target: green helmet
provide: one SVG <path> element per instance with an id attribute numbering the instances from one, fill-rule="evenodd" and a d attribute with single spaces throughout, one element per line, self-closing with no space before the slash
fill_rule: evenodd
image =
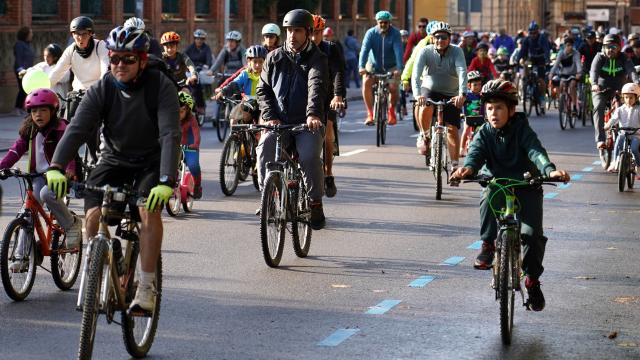
<path id="1" fill-rule="evenodd" d="M 378 12 L 377 12 L 375 16 L 376 21 L 381 21 L 379 20 L 386 21 L 391 21 L 392 17 L 392 15 L 389 11 L 383 10 Z"/>
<path id="2" fill-rule="evenodd" d="M 509 55 L 509 52 L 507 48 L 503 46 L 500 46 L 498 50 L 497 49 L 497 54 L 498 56 L 503 55 Z"/>
<path id="3" fill-rule="evenodd" d="M 191 111 L 192 110 L 193 110 L 194 105 L 194 101 L 192 96 L 189 94 L 183 91 L 182 91 L 178 93 L 178 97 L 180 106 L 181 106 L 187 105 Z"/>

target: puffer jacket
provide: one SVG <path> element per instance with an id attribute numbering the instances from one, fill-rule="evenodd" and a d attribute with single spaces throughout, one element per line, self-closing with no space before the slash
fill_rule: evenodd
<path id="1" fill-rule="evenodd" d="M 299 124 L 306 123 L 307 116 L 315 116 L 324 121 L 325 117 L 325 105 L 327 101 L 327 84 L 329 80 L 329 73 L 327 56 L 319 50 L 315 44 L 309 41 L 305 49 L 299 54 L 294 54 L 283 47 L 270 52 L 267 56 L 256 92 L 263 120 L 279 120 L 286 124 Z"/>

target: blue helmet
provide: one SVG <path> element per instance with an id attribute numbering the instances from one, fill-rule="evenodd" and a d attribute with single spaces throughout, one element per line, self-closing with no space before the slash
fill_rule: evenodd
<path id="1" fill-rule="evenodd" d="M 528 31 L 534 31 L 539 30 L 539 26 L 535 20 L 534 20 L 529 24 Z"/>
<path id="2" fill-rule="evenodd" d="M 147 52 L 150 45 L 150 40 L 145 31 L 134 27 L 127 27 L 119 26 L 110 31 L 106 41 L 107 42 L 106 46 L 109 50 L 116 51 Z"/>
<path id="3" fill-rule="evenodd" d="M 379 20 L 387 21 L 391 21 L 392 17 L 392 14 L 388 11 L 384 10 L 380 10 L 382 11 L 377 12 L 375 16 L 376 21 L 381 21 Z"/>
<path id="4" fill-rule="evenodd" d="M 249 58 L 260 58 L 265 59 L 268 52 L 268 51 L 264 46 L 260 45 L 253 45 L 246 50 L 246 57 Z"/>

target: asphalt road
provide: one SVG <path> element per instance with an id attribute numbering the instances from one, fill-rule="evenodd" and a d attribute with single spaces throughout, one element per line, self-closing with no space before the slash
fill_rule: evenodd
<path id="1" fill-rule="evenodd" d="M 340 136 L 342 156 L 335 161 L 338 196 L 326 200 L 327 229 L 314 232 L 309 258 L 295 258 L 289 236 L 280 269 L 270 269 L 263 262 L 259 240 L 259 220 L 253 214 L 259 203 L 259 194 L 248 181 L 230 198 L 220 192 L 217 170 L 221 147 L 209 125 L 205 128 L 201 162 L 204 172 L 204 196 L 193 213 L 175 218 L 165 217 L 163 298 L 158 334 L 149 356 L 154 359 L 601 359 L 640 358 L 640 311 L 639 190 L 618 193 L 615 176 L 602 172 L 593 149 L 593 127 L 560 131 L 555 114 L 530 119 L 557 166 L 568 170 L 576 178 L 568 187 L 546 189 L 544 228 L 549 238 L 542 281 L 548 307 L 539 314 L 516 308 L 514 342 L 509 348 L 501 345 L 497 303 L 489 285 L 491 273 L 474 270 L 472 264 L 478 250 L 468 248 L 479 239 L 479 186 L 470 184 L 445 189 L 442 201 L 435 200 L 434 181 L 416 152 L 411 122 L 405 121 L 388 130 L 388 145 L 376 149 L 374 129 L 360 125 L 364 115 L 362 103 L 352 102 Z M 0 291 L 0 359 L 72 359 L 77 352 L 81 315 L 74 310 L 78 284 L 69 292 L 58 291 L 47 272 L 39 270 L 34 289 L 26 302 L 14 303 Z M 118 324 L 107 325 L 102 316 L 97 332 L 94 359 L 127 358 Z M 4 226 L 18 210 L 19 196 L 15 182 L 7 179 L 0 226 Z M 418 278 L 427 283 L 420 287 L 408 286 Z"/>

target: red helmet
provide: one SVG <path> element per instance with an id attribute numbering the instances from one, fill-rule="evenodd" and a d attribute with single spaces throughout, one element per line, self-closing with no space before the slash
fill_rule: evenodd
<path id="1" fill-rule="evenodd" d="M 331 27 L 326 27 L 323 32 L 323 36 L 333 36 L 334 34 L 334 33 Z"/>
<path id="2" fill-rule="evenodd" d="M 49 89 L 45 88 L 40 88 L 33 91 L 27 96 L 25 100 L 24 107 L 26 111 L 30 111 L 31 108 L 41 106 L 51 106 L 57 110 L 59 105 L 59 101 L 58 97 L 55 92 Z"/>
<path id="3" fill-rule="evenodd" d="M 324 30 L 326 25 L 326 21 L 325 20 L 322 16 L 318 15 L 313 15 L 313 27 L 315 31 L 322 30 Z"/>
<path id="4" fill-rule="evenodd" d="M 175 32 L 165 32 L 161 37 L 160 43 L 163 45 L 174 42 L 180 42 L 181 38 L 180 35 Z"/>

